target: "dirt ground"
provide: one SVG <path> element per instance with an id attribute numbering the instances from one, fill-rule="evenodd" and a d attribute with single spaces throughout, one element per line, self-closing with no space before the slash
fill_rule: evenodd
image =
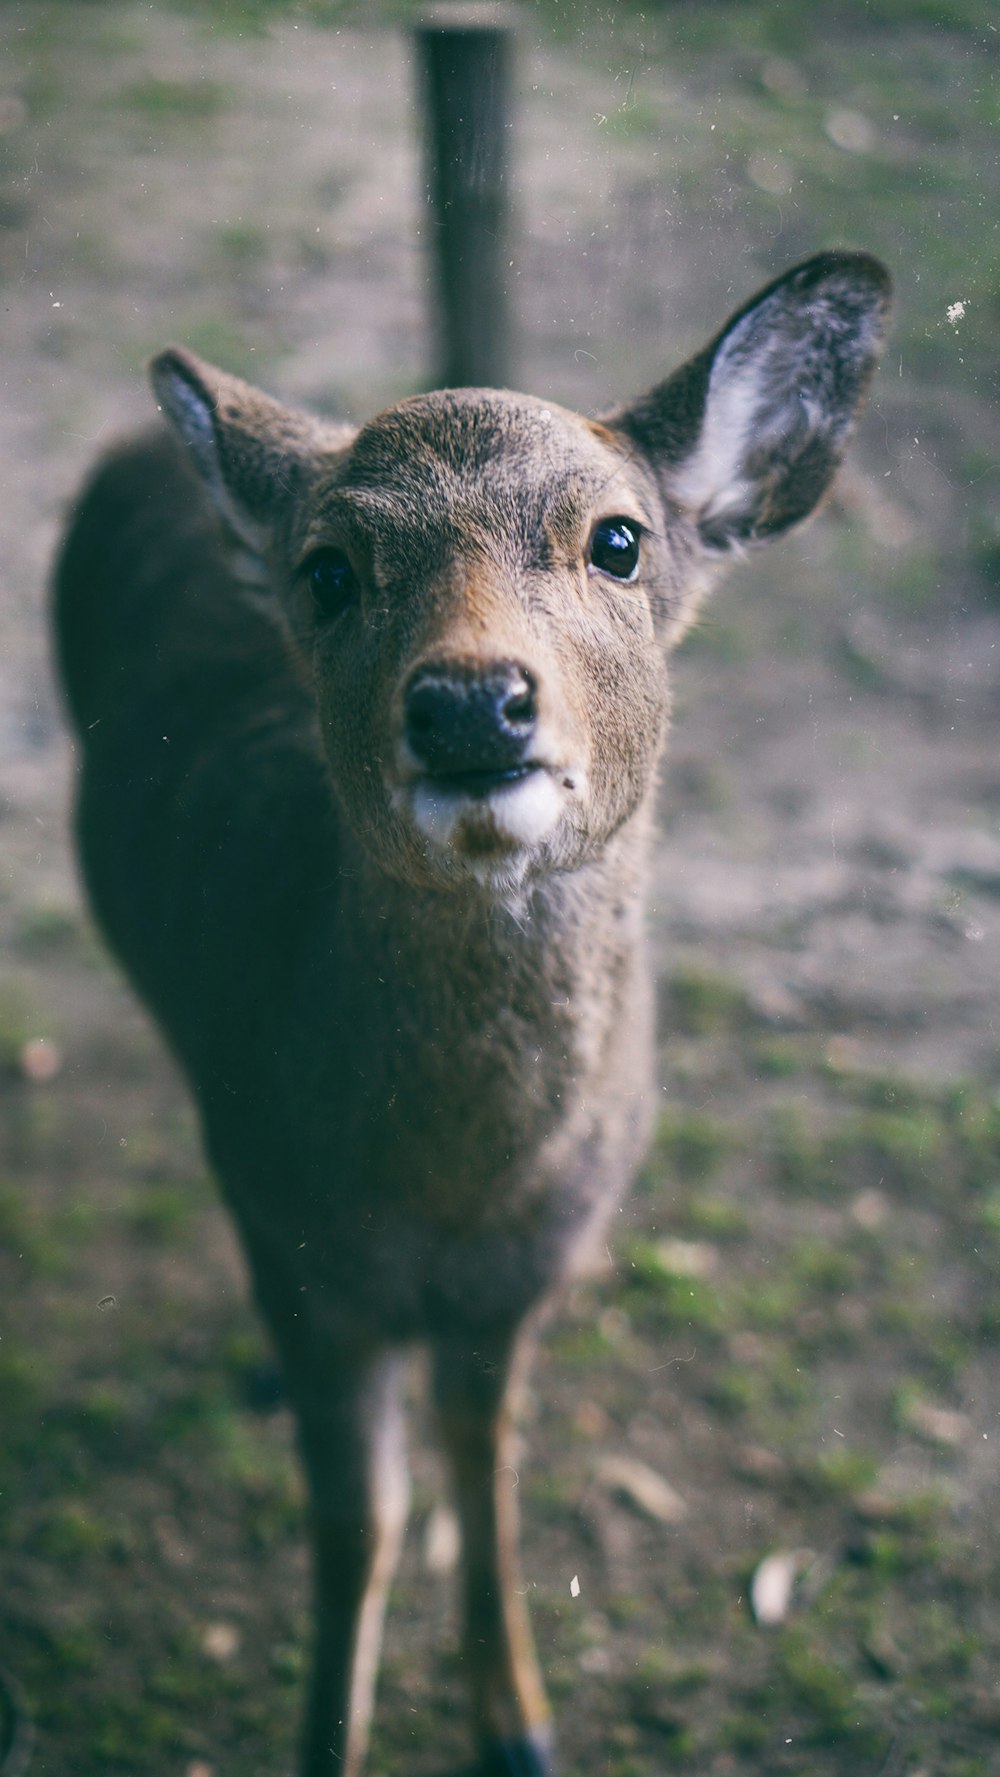
<path id="1" fill-rule="evenodd" d="M 510 263 L 524 387 L 592 412 L 659 379 L 762 281 L 819 246 L 847 243 L 881 252 L 898 277 L 898 327 L 836 501 L 804 534 L 738 566 L 679 658 L 652 921 L 662 1004 L 663 1116 L 655 1150 L 621 1219 L 608 1276 L 577 1289 L 544 1340 L 528 1404 L 522 1498 L 533 1612 L 566 1775 L 640 1777 L 672 1769 L 710 1777 L 985 1777 L 1000 1770 L 1000 1565 L 995 1534 L 1000 1433 L 1000 1115 L 996 986 L 1000 961 L 1000 438 L 997 427 L 997 32 L 986 3 L 817 6 L 806 20 L 763 4 L 576 11 L 555 1 L 523 12 L 516 145 L 518 227 Z M 427 266 L 407 11 L 9 1 L 0 11 L 3 567 L 0 648 L 0 1659 L 35 1722 L 32 1771 L 52 1776 L 255 1777 L 290 1771 L 304 1660 L 306 1575 L 290 1428 L 178 1078 L 89 924 L 66 835 L 73 763 L 47 661 L 44 585 L 60 518 L 97 449 L 151 412 L 142 365 L 173 338 L 288 398 L 363 417 L 427 377 Z M 414 1515 L 389 1626 L 372 1772 L 432 1777 L 468 1759 L 440 1467 L 424 1430 L 420 1374 L 414 1378 Z M 760 1622 L 759 1588 L 790 1580 L 774 1623 Z M 19 1714 L 3 1695 L 0 1749 Z"/>

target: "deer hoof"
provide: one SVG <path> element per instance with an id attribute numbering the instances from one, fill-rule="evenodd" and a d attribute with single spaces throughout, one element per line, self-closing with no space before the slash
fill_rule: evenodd
<path id="1" fill-rule="evenodd" d="M 543 1736 L 527 1735 L 522 1737 L 490 1741 L 484 1746 L 476 1777 L 554 1777 L 555 1771 L 550 1747 Z"/>

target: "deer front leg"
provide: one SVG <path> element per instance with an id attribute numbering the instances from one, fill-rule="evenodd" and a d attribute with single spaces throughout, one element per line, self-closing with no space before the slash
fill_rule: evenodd
<path id="1" fill-rule="evenodd" d="M 404 1359 L 398 1354 L 381 1353 L 360 1361 L 339 1359 L 322 1394 L 295 1389 L 301 1445 L 311 1497 L 315 1596 L 315 1651 L 301 1767 L 303 1777 L 360 1777 L 367 1745 L 386 1596 L 399 1553 L 409 1496 L 400 1399 Z"/>
<path id="2" fill-rule="evenodd" d="M 546 1777 L 551 1771 L 547 1706 L 524 1602 L 518 1556 L 517 1473 L 511 1464 L 509 1401 L 516 1332 L 497 1338 L 438 1341 L 433 1352 L 434 1396 L 453 1476 L 463 1544 L 464 1652 L 471 1689 L 474 1725 L 480 1744 L 482 1777 Z"/>

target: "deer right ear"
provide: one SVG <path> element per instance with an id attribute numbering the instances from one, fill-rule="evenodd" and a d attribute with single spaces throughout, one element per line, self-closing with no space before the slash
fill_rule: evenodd
<path id="1" fill-rule="evenodd" d="M 256 554 L 260 552 L 314 457 L 320 442 L 320 423 L 275 401 L 238 378 L 217 369 L 179 347 L 169 347 L 152 360 L 149 373 L 160 406 L 189 449 L 195 465 L 216 508 L 235 535 Z"/>
<path id="2" fill-rule="evenodd" d="M 715 553 L 777 534 L 806 518 L 828 488 L 840 460 L 878 358 L 888 317 L 891 282 L 880 262 L 865 254 L 833 252 L 816 256 L 773 282 L 736 313 L 710 345 L 651 393 L 607 422 L 621 429 L 653 465 L 668 497 L 691 510 L 704 546 Z"/>

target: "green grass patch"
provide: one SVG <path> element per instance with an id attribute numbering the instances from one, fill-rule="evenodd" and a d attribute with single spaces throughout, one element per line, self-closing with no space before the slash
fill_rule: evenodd
<path id="1" fill-rule="evenodd" d="M 803 1073 L 809 1064 L 804 1052 L 801 1037 L 776 1037 L 761 1039 L 753 1044 L 748 1057 L 751 1066 L 761 1077 L 769 1079 L 793 1078 Z"/>
<path id="2" fill-rule="evenodd" d="M 175 122 L 186 127 L 211 120 L 218 116 L 230 102 L 232 95 L 222 83 L 208 79 L 182 80 L 150 76 L 121 89 L 119 104 L 125 109 L 146 118 L 160 122 Z"/>
<path id="3" fill-rule="evenodd" d="M 744 1022 L 746 1017 L 746 994 L 741 984 L 728 977 L 693 964 L 688 964 L 672 973 L 664 983 L 663 996 L 668 1033 L 698 1036 L 716 1035 Z"/>
<path id="4" fill-rule="evenodd" d="M 838 1443 L 822 1453 L 813 1463 L 798 1468 L 799 1479 L 816 1495 L 825 1499 L 853 1501 L 872 1488 L 876 1479 L 878 1464 L 872 1456 L 845 1443 Z"/>
<path id="5" fill-rule="evenodd" d="M 947 1177 L 948 1138 L 940 1112 L 935 1107 L 917 1103 L 912 1110 L 891 1108 L 860 1112 L 831 1121 L 818 1118 L 814 1108 L 788 1103 L 770 1113 L 766 1142 L 772 1174 L 779 1187 L 791 1195 L 835 1201 L 869 1186 L 921 1199 Z M 991 1124 L 988 1130 L 970 1131 L 965 1144 L 979 1147 L 992 1158 L 997 1136 Z M 951 1162 L 962 1164 L 957 1143 L 952 1143 Z"/>
<path id="6" fill-rule="evenodd" d="M 691 1193 L 681 1208 L 679 1223 L 684 1232 L 714 1241 L 736 1243 L 748 1234 L 750 1225 L 747 1210 L 739 1204 L 710 1193 Z"/>
<path id="7" fill-rule="evenodd" d="M 133 1190 L 121 1207 L 120 1215 L 123 1224 L 130 1227 L 143 1239 L 156 1246 L 181 1246 L 189 1243 L 194 1236 L 206 1202 L 200 1201 L 186 1184 L 157 1183 L 150 1180 Z"/>
<path id="8" fill-rule="evenodd" d="M 860 1755 L 862 1751 L 875 1757 L 885 1744 L 884 1736 L 873 1719 L 865 1719 L 867 1714 L 859 1698 L 856 1679 L 844 1666 L 823 1634 L 794 1626 L 783 1631 L 779 1639 L 777 1669 L 785 1685 L 789 1703 L 800 1719 L 799 1734 L 806 1744 L 816 1746 L 847 1743 Z"/>
<path id="9" fill-rule="evenodd" d="M 680 1179 L 686 1182 L 703 1182 L 716 1170 L 733 1145 L 734 1139 L 732 1131 L 716 1119 L 699 1112 L 678 1111 L 662 1114 L 657 1127 L 652 1162 L 661 1162 Z"/>
<path id="10" fill-rule="evenodd" d="M 81 949 L 84 933 L 83 921 L 75 910 L 54 904 L 41 904 L 26 912 L 19 921 L 15 937 L 16 948 L 24 956 L 35 959 L 66 956 Z"/>
<path id="11" fill-rule="evenodd" d="M 634 1241 L 625 1250 L 621 1263 L 621 1275 L 625 1283 L 627 1305 L 642 1317 L 644 1330 L 649 1333 L 652 1322 L 659 1332 L 698 1329 L 706 1333 L 719 1332 L 723 1323 L 722 1307 L 718 1294 L 700 1278 L 676 1273 L 664 1262 L 654 1242 Z"/>
<path id="12" fill-rule="evenodd" d="M 221 225 L 218 229 L 216 237 L 220 258 L 230 271 L 241 277 L 264 265 L 272 251 L 273 241 L 268 229 L 252 220 L 241 217 Z"/>
<path id="13" fill-rule="evenodd" d="M 0 983 L 0 1072 L 20 1071 L 20 1058 L 25 1045 L 32 1035 L 38 1034 L 32 1028 L 31 1016 L 26 996 L 18 986 L 9 981 Z"/>

